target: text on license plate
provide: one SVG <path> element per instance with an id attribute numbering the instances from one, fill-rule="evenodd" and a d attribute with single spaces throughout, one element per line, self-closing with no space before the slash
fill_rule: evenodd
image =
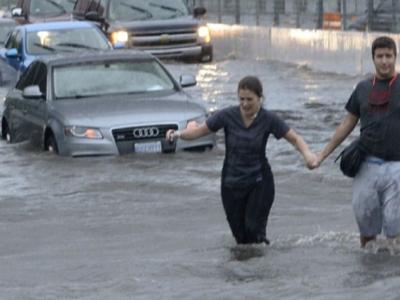
<path id="1" fill-rule="evenodd" d="M 135 143 L 134 146 L 134 150 L 135 152 L 144 153 L 160 153 L 162 152 L 161 141 L 155 141 L 157 142 L 139 143 Z"/>

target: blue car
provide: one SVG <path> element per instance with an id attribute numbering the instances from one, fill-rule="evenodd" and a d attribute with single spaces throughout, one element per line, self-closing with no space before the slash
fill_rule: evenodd
<path id="1" fill-rule="evenodd" d="M 88 50 L 106 50 L 113 49 L 106 36 L 94 25 L 88 22 L 72 21 L 67 22 L 57 22 L 41 23 L 17 26 L 9 35 L 5 43 L 5 48 L 0 49 L 0 57 L 8 64 L 18 71 L 23 72 L 38 56 L 48 55 L 65 52 L 72 52 Z"/>

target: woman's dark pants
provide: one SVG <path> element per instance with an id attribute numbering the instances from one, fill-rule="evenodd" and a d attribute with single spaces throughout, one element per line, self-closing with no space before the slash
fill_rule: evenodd
<path id="1" fill-rule="evenodd" d="M 266 229 L 269 213 L 274 200 L 274 195 L 275 191 L 273 175 L 270 169 L 266 169 L 263 180 L 249 187 L 243 188 L 236 188 L 221 186 L 221 192 L 223 205 L 232 233 L 238 244 L 246 244 L 267 242 L 266 235 Z"/>

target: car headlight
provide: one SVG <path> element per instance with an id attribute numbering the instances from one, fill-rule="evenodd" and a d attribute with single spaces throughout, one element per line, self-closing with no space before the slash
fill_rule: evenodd
<path id="1" fill-rule="evenodd" d="M 128 41 L 129 36 L 127 31 L 116 31 L 111 33 L 111 41 L 113 45 L 117 45 L 124 44 Z"/>
<path id="2" fill-rule="evenodd" d="M 209 26 L 202 25 L 204 26 L 200 26 L 197 30 L 197 35 L 199 40 L 205 43 L 210 43 L 211 41 L 211 36 L 210 31 L 208 27 Z"/>
<path id="3" fill-rule="evenodd" d="M 83 127 L 73 126 L 69 126 L 71 127 L 65 127 L 64 131 L 66 136 L 77 137 L 77 138 L 96 139 L 102 139 L 103 137 L 99 129 L 95 128 Z"/>

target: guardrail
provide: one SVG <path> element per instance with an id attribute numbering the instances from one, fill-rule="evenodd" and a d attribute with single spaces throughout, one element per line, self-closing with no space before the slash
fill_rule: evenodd
<path id="1" fill-rule="evenodd" d="M 331 22 L 330 18 L 335 14 L 335 29 L 346 30 L 377 31 L 400 32 L 400 1 L 396 0 L 188 0 L 190 7 L 201 6 L 206 8 L 208 12 L 207 19 L 214 22 L 229 24 L 235 24 L 269 26 L 295 28 L 322 29 L 327 26 L 327 23 Z"/>
<path id="2" fill-rule="evenodd" d="M 290 28 L 266 27 L 235 25 L 210 24 L 212 34 L 216 60 L 233 59 L 261 59 L 278 61 L 295 64 L 318 71 L 352 75 L 363 75 L 374 71 L 371 55 L 371 42 L 382 33 L 332 31 L 330 30 L 314 30 Z M 400 45 L 400 34 L 388 34 Z"/>

